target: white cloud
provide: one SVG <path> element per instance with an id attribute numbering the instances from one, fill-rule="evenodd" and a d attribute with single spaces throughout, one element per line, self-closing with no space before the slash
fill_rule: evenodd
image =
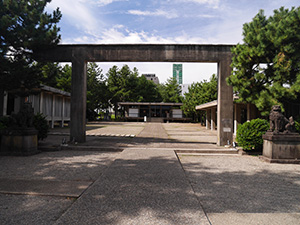
<path id="1" fill-rule="evenodd" d="M 189 35 L 184 32 L 177 36 L 173 37 L 172 36 L 166 37 L 161 36 L 154 33 L 150 34 L 148 32 L 142 31 L 139 32 L 131 30 L 127 28 L 122 25 L 115 25 L 113 28 L 106 29 L 99 33 L 93 32 L 85 34 L 87 35 L 66 39 L 63 40 L 63 44 L 123 44 L 138 44 L 142 43 L 153 44 L 208 44 L 207 41 L 199 37 L 194 37 Z"/>
<path id="2" fill-rule="evenodd" d="M 218 8 L 219 6 L 220 0 L 177 0 L 184 3 L 192 2 L 195 3 L 202 4 L 204 5 L 205 4 L 210 7 L 214 8 Z"/>
<path id="3" fill-rule="evenodd" d="M 176 18 L 178 17 L 178 14 L 173 10 L 172 10 L 168 12 L 163 10 L 158 9 L 154 11 L 149 11 L 133 10 L 129 10 L 128 13 L 133 15 L 144 16 L 161 16 L 165 17 L 169 19 Z"/>
<path id="4" fill-rule="evenodd" d="M 76 26 L 79 30 L 86 31 L 91 31 L 95 29 L 99 26 L 99 18 L 95 17 L 93 14 L 89 4 L 83 0 L 63 0 L 65 1 L 58 0 L 54 0 L 46 7 L 51 10 L 55 9 L 59 7 L 62 13 L 63 17 L 63 20 L 65 17 L 67 21 L 74 26 Z"/>
<path id="5" fill-rule="evenodd" d="M 201 15 L 197 15 L 196 17 L 201 18 L 208 18 L 206 19 L 216 18 L 217 16 L 216 15 L 202 14 Z"/>
<path id="6" fill-rule="evenodd" d="M 129 0 L 98 0 L 96 1 L 97 5 L 102 6 L 108 5 L 114 2 L 127 1 Z"/>
<path id="7" fill-rule="evenodd" d="M 147 43 L 151 42 L 156 43 L 163 41 L 161 38 L 153 37 L 148 37 L 146 33 L 142 31 L 140 32 L 131 31 L 127 30 L 123 31 L 123 32 L 116 27 L 112 28 L 104 31 L 102 37 L 98 39 L 97 43 L 107 43 L 105 44 L 112 43 L 110 44 L 117 43 Z"/>
<path id="8" fill-rule="evenodd" d="M 183 34 L 173 37 L 164 37 L 157 35 L 153 34 L 149 34 L 149 33 L 144 31 L 138 32 L 130 30 L 129 29 L 122 26 L 116 26 L 114 27 L 106 30 L 102 32 L 102 35 L 98 37 L 94 37 L 93 39 L 89 39 L 95 41 L 95 39 L 94 38 L 97 38 L 96 43 L 101 44 L 113 44 L 128 43 L 132 44 L 137 43 L 166 44 L 198 44 L 202 43 L 201 44 L 205 43 L 204 39 L 197 37 L 193 37 L 183 32 L 181 33 Z"/>

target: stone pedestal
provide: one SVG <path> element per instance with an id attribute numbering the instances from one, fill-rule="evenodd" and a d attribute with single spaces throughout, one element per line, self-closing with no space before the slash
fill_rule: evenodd
<path id="1" fill-rule="evenodd" d="M 37 138 L 38 131 L 33 128 L 28 128 L 26 129 L 6 130 L 2 132 L 1 137 L 1 142 L 0 155 L 19 155 L 24 156 L 36 154 L 39 152 L 38 149 L 38 136 Z"/>
<path id="2" fill-rule="evenodd" d="M 283 133 L 275 134 L 272 132 L 267 132 L 263 137 L 264 142 L 263 145 L 263 156 L 260 158 L 263 160 L 272 163 L 300 163 L 300 135 L 296 133 L 285 134 Z"/>

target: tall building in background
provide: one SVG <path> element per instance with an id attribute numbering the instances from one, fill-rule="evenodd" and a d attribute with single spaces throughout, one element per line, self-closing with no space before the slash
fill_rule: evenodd
<path id="1" fill-rule="evenodd" d="M 173 78 L 175 78 L 177 80 L 178 84 L 182 84 L 182 74 L 183 76 L 182 64 L 173 64 Z"/>
<path id="2" fill-rule="evenodd" d="M 188 88 L 192 85 L 190 84 L 181 84 L 183 85 L 179 85 L 181 86 L 181 91 L 182 89 L 181 95 L 184 96 L 184 94 L 188 92 L 189 91 Z"/>
<path id="3" fill-rule="evenodd" d="M 147 80 L 151 80 L 152 81 L 156 84 L 159 84 L 159 81 L 158 76 L 157 78 L 155 74 L 142 74 L 142 76 L 145 76 Z"/>

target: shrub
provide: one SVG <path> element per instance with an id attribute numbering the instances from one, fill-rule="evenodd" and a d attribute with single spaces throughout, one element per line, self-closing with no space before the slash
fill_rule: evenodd
<path id="1" fill-rule="evenodd" d="M 267 120 L 261 119 L 254 119 L 239 126 L 237 130 L 237 141 L 239 145 L 239 146 L 243 147 L 244 150 L 252 150 L 261 151 L 263 146 L 263 141 L 262 136 L 269 128 L 269 123 Z"/>
<path id="2" fill-rule="evenodd" d="M 8 128 L 12 122 L 11 123 L 11 118 L 7 116 L 1 116 L 0 119 L 0 130 L 2 130 Z"/>
<path id="3" fill-rule="evenodd" d="M 38 130 L 38 140 L 42 140 L 47 137 L 49 130 L 48 122 L 47 121 L 45 116 L 41 113 L 37 113 L 34 117 L 33 122 L 34 127 Z"/>

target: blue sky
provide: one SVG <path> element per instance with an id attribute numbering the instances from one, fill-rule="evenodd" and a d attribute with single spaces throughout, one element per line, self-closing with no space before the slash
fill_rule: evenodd
<path id="1" fill-rule="evenodd" d="M 289 8 L 293 6 L 299 7 L 299 0 L 178 0 L 54 0 L 47 6 L 47 10 L 51 11 L 59 7 L 63 16 L 59 24 L 63 44 L 79 44 L 152 43 L 205 44 L 234 44 L 242 42 L 242 27 L 244 23 L 250 22 L 260 9 L 264 9 L 267 16 L 272 15 L 274 9 L 278 9 L 282 6 Z M 211 74 L 217 72 L 217 64 L 190 64 L 183 64 L 183 75 L 184 83 L 190 83 L 210 78 Z M 172 75 L 172 64 L 168 63 L 124 63 L 116 64 L 120 67 L 124 64 L 128 64 L 132 69 L 135 65 L 141 73 L 156 73 L 161 82 L 165 82 L 167 78 Z M 106 72 L 106 70 L 117 63 L 100 63 L 102 69 Z"/>

